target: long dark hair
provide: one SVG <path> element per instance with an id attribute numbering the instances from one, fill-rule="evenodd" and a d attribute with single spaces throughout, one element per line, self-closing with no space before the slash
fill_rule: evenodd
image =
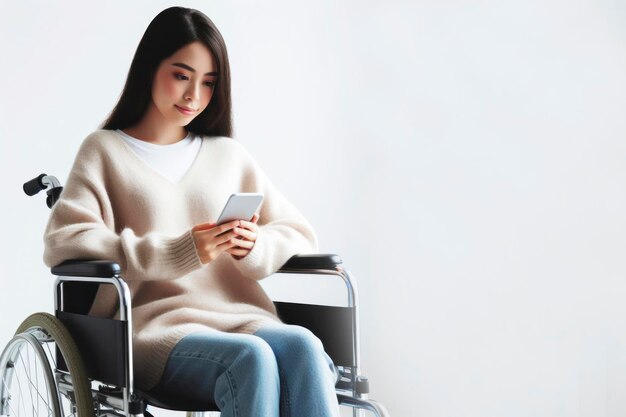
<path id="1" fill-rule="evenodd" d="M 218 74 L 211 99 L 207 107 L 184 128 L 189 132 L 204 135 L 232 137 L 232 112 L 230 70 L 226 46 L 221 34 L 212 21 L 204 14 L 198 10 L 181 7 L 170 7 L 160 12 L 149 24 L 138 46 L 129 70 L 125 86 L 118 102 L 100 129 L 121 129 L 131 126 L 140 120 L 146 111 L 151 100 L 152 82 L 160 63 L 181 48 L 194 41 L 200 41 L 211 51 L 215 59 Z"/>

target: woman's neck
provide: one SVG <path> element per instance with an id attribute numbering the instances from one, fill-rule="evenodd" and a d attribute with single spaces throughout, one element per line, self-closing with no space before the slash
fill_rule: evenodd
<path id="1" fill-rule="evenodd" d="M 148 109 L 141 121 L 132 126 L 122 129 L 123 132 L 135 138 L 151 143 L 161 145 L 167 145 L 179 142 L 185 138 L 188 133 L 184 127 L 165 122 L 160 114 L 154 114 L 154 109 Z"/>
<path id="2" fill-rule="evenodd" d="M 176 143 L 181 141 L 187 136 L 188 132 L 184 130 L 184 133 L 171 136 L 164 135 L 161 132 L 157 133 L 151 133 L 135 126 L 119 129 L 131 137 L 154 144 L 161 145 L 167 145 Z"/>

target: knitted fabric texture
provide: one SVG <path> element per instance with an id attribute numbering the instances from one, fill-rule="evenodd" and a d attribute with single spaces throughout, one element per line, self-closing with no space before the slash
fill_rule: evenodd
<path id="1" fill-rule="evenodd" d="M 155 386 L 161 378 L 168 355 L 179 340 L 191 332 L 209 328 L 227 332 L 253 333 L 266 322 L 280 322 L 274 305 L 258 281 L 276 272 L 292 255 L 318 253 L 318 242 L 313 227 L 273 184 L 241 143 L 228 137 L 203 136 L 200 151 L 190 168 L 177 185 L 166 179 L 137 156 L 115 131 L 100 129 L 88 135 L 81 144 L 59 199 L 52 208 L 44 234 L 44 262 L 49 268 L 69 259 L 99 259 L 117 262 L 121 268 L 121 275 L 129 287 L 132 303 L 132 339 L 135 386 L 147 390 Z M 239 260 L 225 252 L 208 264 L 201 263 L 190 228 L 198 224 L 216 221 L 229 196 L 236 192 L 259 192 L 265 195 L 259 213 L 257 241 L 248 255 Z M 89 315 L 119 319 L 118 295 L 112 285 L 101 284 Z"/>

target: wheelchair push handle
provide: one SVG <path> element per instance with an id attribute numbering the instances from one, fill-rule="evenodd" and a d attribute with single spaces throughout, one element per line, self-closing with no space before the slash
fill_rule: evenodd
<path id="1" fill-rule="evenodd" d="M 47 176 L 44 172 L 35 178 L 30 180 L 23 184 L 23 189 L 26 194 L 30 196 L 35 195 L 46 188 L 46 185 L 42 181 L 43 178 Z"/>
<path id="2" fill-rule="evenodd" d="M 51 208 L 60 197 L 60 195 L 63 189 L 56 177 L 46 175 L 48 174 L 43 173 L 23 184 L 23 189 L 26 194 L 30 196 L 34 196 L 43 190 L 47 190 L 47 195 L 46 202 L 48 207 Z"/>

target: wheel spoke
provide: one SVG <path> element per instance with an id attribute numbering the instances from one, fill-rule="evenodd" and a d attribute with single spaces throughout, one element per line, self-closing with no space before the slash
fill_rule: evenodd
<path id="1" fill-rule="evenodd" d="M 41 398 L 46 406 L 48 406 L 48 410 L 52 410 L 52 409 L 48 404 L 48 398 L 43 397 L 35 385 L 34 385 L 30 375 L 27 374 L 26 377 L 30 386 L 30 400 L 34 402 L 32 392 L 32 388 L 35 388 L 35 392 L 36 392 L 38 397 Z M 33 404 L 33 412 L 35 412 L 34 406 Z M 23 359 L 22 361 L 22 365 L 24 363 Z M 47 391 L 46 393 L 46 397 L 47 397 Z"/>
<path id="2" fill-rule="evenodd" d="M 46 348 L 49 354 L 49 358 L 51 359 L 55 369 L 57 368 L 55 355 L 54 355 L 50 349 L 50 343 L 46 343 Z"/>
<path id="3" fill-rule="evenodd" d="M 18 388 L 19 395 L 18 408 L 18 412 L 19 410 L 19 405 L 21 404 L 24 411 L 24 415 L 26 415 L 25 407 L 23 401 L 22 390 L 20 380 L 21 379 L 17 378 Z M 18 357 L 21 357 L 21 351 L 18 355 Z M 18 368 L 14 369 L 17 370 L 17 369 Z"/>
<path id="4" fill-rule="evenodd" d="M 1 414 L 9 414 L 13 417 L 80 417 L 84 411 L 85 416 L 93 416 L 93 401 L 90 382 L 80 357 L 80 352 L 64 324 L 51 314 L 45 313 L 35 313 L 22 322 L 18 330 L 5 349 L 1 352 L 0 375 L 1 390 L 4 401 Z M 65 362 L 72 373 L 58 369 L 59 360 Z M 59 385 L 62 381 L 66 381 L 61 389 Z"/>
<path id="5" fill-rule="evenodd" d="M 38 387 L 39 383 L 37 381 L 37 385 L 33 384 L 32 374 L 30 366 L 27 366 L 22 355 L 22 349 L 20 349 L 17 356 L 25 377 L 28 382 L 28 392 L 30 397 L 33 416 L 39 416 L 39 398 L 45 405 L 49 415 L 54 415 L 54 411 L 48 402 L 47 391 L 46 392 L 46 399 L 42 396 Z M 13 379 L 17 381 L 18 395 L 17 407 L 19 411 L 20 405 L 24 412 L 24 416 L 26 416 L 26 406 L 24 403 L 24 397 L 22 384 L 20 378 L 18 363 L 14 363 L 13 374 L 14 372 Z M 26 361 L 30 364 L 30 354 L 28 349 L 30 346 L 26 344 Z M 35 410 L 35 399 L 33 396 L 33 387 L 35 391 L 37 399 L 37 410 Z M 15 413 L 15 409 L 12 407 L 10 402 L 8 402 L 10 408 L 15 414 L 19 416 L 19 413 Z M 6 379 L 3 376 L 2 380 L 4 385 L 8 387 Z"/>
<path id="6" fill-rule="evenodd" d="M 38 361 L 35 361 L 35 375 L 36 383 L 35 381 L 36 386 L 40 386 L 38 384 L 38 372 L 37 365 Z M 39 415 L 39 402 L 37 402 L 37 415 Z M 47 396 L 48 398 L 48 393 Z"/>
<path id="7" fill-rule="evenodd" d="M 9 398 L 7 398 L 5 404 L 6 405 L 8 405 L 10 411 L 12 416 L 18 416 L 19 414 L 15 412 L 15 411 L 11 405 L 11 403 L 9 400 Z M 4 376 L 4 372 L 2 376 L 2 381 L 3 385 L 7 391 L 8 392 L 8 387 L 9 387 Z M 11 397 L 11 393 L 7 393 L 8 397 Z M 18 404 L 18 409 L 19 407 L 19 402 Z M 3 367 L 4 369 L 4 365 L 2 365 Z"/>
<path id="8" fill-rule="evenodd" d="M 21 355 L 20 356 L 21 361 L 23 365 L 26 370 L 26 376 L 29 382 L 29 393 L 31 400 L 31 407 L 34 415 L 34 412 L 35 414 L 33 395 L 32 390 L 33 385 L 31 380 L 30 369 L 30 350 L 26 344 L 25 348 L 26 350 L 27 362 L 29 365 L 27 368 L 25 364 Z"/>
<path id="9" fill-rule="evenodd" d="M 15 410 L 11 407 L 11 403 L 7 401 L 7 403 L 11 412 L 11 415 L 15 416 L 19 416 L 19 414 L 15 412 Z"/>

